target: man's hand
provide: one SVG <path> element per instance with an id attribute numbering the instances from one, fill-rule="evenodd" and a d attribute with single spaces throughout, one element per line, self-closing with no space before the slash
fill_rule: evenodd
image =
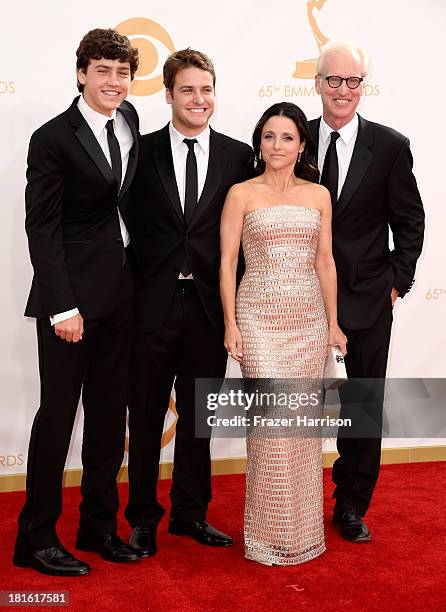
<path id="1" fill-rule="evenodd" d="M 54 325 L 54 329 L 55 333 L 60 339 L 68 342 L 72 342 L 76 343 L 82 339 L 84 328 L 83 320 L 82 315 L 78 314 Z"/>
<path id="2" fill-rule="evenodd" d="M 393 286 L 391 293 L 392 308 L 394 306 L 395 302 L 399 295 L 399 291 L 395 288 Z"/>

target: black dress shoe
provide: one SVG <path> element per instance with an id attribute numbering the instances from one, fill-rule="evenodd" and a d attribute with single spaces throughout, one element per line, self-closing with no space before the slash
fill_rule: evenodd
<path id="1" fill-rule="evenodd" d="M 371 534 L 362 518 L 355 509 L 349 504 L 344 502 L 340 504 L 336 504 L 333 515 L 332 522 L 336 525 L 340 525 L 342 537 L 352 542 L 369 542 L 371 539 Z"/>
<path id="2" fill-rule="evenodd" d="M 145 524 L 134 527 L 129 539 L 129 545 L 136 552 L 139 557 L 149 557 L 154 555 L 157 551 L 156 534 L 157 526 L 152 524 Z"/>
<path id="3" fill-rule="evenodd" d="M 39 550 L 25 549 L 20 549 L 17 545 L 14 551 L 13 564 L 19 567 L 31 567 L 44 574 L 56 576 L 80 576 L 88 574 L 91 568 L 85 563 L 77 559 L 61 545 L 57 545 L 48 548 Z"/>
<path id="4" fill-rule="evenodd" d="M 205 545 L 226 547 L 234 545 L 231 537 L 219 531 L 205 521 L 179 521 L 171 518 L 169 522 L 168 533 L 176 535 L 186 535 L 192 537 L 198 542 Z"/>
<path id="5" fill-rule="evenodd" d="M 120 539 L 116 533 L 94 534 L 79 528 L 76 545 L 76 549 L 84 551 L 95 551 L 105 560 L 115 562 L 132 562 L 138 560 L 138 555 L 131 547 L 127 545 Z"/>

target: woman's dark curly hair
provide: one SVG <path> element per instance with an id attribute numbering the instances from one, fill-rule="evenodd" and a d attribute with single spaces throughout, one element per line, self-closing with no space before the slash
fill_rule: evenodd
<path id="1" fill-rule="evenodd" d="M 77 58 L 76 69 L 81 70 L 86 73 L 89 64 L 92 59 L 98 60 L 102 58 L 112 60 L 116 59 L 122 62 L 129 62 L 131 78 L 132 80 L 138 68 L 139 60 L 138 48 L 132 47 L 129 39 L 112 29 L 101 29 L 97 28 L 90 31 L 84 36 L 80 43 L 76 53 Z M 84 86 L 78 80 L 77 85 L 79 92 L 83 91 Z"/>
<path id="2" fill-rule="evenodd" d="M 301 140 L 306 143 L 300 159 L 300 161 L 296 161 L 294 172 L 297 177 L 313 182 L 318 182 L 319 178 L 319 173 L 316 156 L 316 148 L 311 136 L 307 119 L 304 113 L 297 105 L 287 102 L 281 102 L 273 105 L 266 110 L 258 122 L 253 132 L 252 141 L 254 153 L 254 170 L 256 174 L 262 174 L 265 169 L 265 163 L 260 156 L 260 148 L 262 133 L 265 124 L 271 117 L 278 116 L 284 116 L 292 120 L 295 124 Z"/>

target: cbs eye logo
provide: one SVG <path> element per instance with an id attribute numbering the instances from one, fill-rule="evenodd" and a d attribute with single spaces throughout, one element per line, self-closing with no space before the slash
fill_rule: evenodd
<path id="1" fill-rule="evenodd" d="M 175 48 L 172 39 L 165 29 L 157 23 L 147 18 L 132 18 L 122 22 L 114 28 L 121 34 L 128 37 L 131 41 L 133 46 L 138 48 L 140 60 L 138 69 L 132 82 L 130 89 L 130 94 L 138 96 L 148 96 L 156 93 L 163 88 L 163 84 L 162 67 L 167 55 L 174 52 Z"/>

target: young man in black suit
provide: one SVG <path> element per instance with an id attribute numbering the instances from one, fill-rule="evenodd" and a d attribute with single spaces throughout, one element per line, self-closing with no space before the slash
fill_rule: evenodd
<path id="1" fill-rule="evenodd" d="M 38 129 L 32 136 L 29 147 L 26 196 L 26 227 L 34 276 L 25 315 L 36 318 L 41 388 L 41 402 L 32 427 L 28 458 L 26 502 L 19 516 L 19 528 L 14 555 L 14 565 L 32 567 L 43 573 L 63 576 L 86 575 L 90 567 L 76 558 L 62 546 L 56 532 L 56 523 L 62 508 L 62 477 L 81 390 L 84 410 L 82 497 L 77 549 L 93 550 L 109 561 L 134 561 L 138 556 L 116 535 L 118 502 L 116 479 L 124 453 L 130 327 L 132 312 L 134 272 L 128 245 L 132 222 L 130 187 L 136 168 L 138 151 L 138 117 L 134 107 L 125 100 L 138 65 L 138 54 L 127 38 L 112 30 L 95 29 L 85 35 L 77 51 L 77 78 L 80 95 L 67 110 Z"/>
<path id="2" fill-rule="evenodd" d="M 203 544 L 214 546 L 230 546 L 233 540 L 207 523 L 206 514 L 211 495 L 211 482 L 209 440 L 195 438 L 194 405 L 194 382 L 197 377 L 224 378 L 227 358 L 223 343 L 223 318 L 219 292 L 219 274 L 220 254 L 219 229 L 221 212 L 227 192 L 232 185 L 247 178 L 251 150 L 249 146 L 214 131 L 208 123 L 214 109 L 215 72 L 211 60 L 202 53 L 187 48 L 167 58 L 163 71 L 167 102 L 172 106 L 172 121 L 162 129 L 142 137 L 139 163 L 134 185 L 136 221 L 135 248 L 141 271 L 141 285 L 136 298 L 136 332 L 131 372 L 129 472 L 129 501 L 125 515 L 133 529 L 130 543 L 142 558 L 156 553 L 156 528 L 165 510 L 156 499 L 162 429 L 173 383 L 176 393 L 177 420 L 169 533 L 189 536 Z"/>
<path id="3" fill-rule="evenodd" d="M 315 87 L 322 99 L 323 117 L 309 122 L 313 137 L 318 147 L 319 167 L 321 171 L 321 182 L 330 190 L 333 209 L 333 250 L 338 276 L 338 314 L 341 326 L 348 339 L 346 365 L 349 378 L 376 379 L 362 399 L 362 415 L 371 414 L 374 425 L 370 430 L 370 437 L 349 437 L 349 431 L 340 429 L 337 444 L 339 456 L 333 467 L 335 505 L 333 522 L 340 525 L 342 537 L 355 542 L 368 542 L 372 535 L 363 521 L 380 471 L 381 430 L 384 384 L 393 316 L 392 309 L 397 297 L 403 298 L 413 284 L 416 263 L 422 249 L 424 229 L 424 214 L 422 202 L 412 170 L 413 162 L 408 139 L 393 129 L 364 119 L 355 112 L 363 91 L 363 80 L 367 73 L 367 57 L 360 48 L 345 43 L 327 45 L 319 58 Z M 351 410 L 353 419 L 358 412 L 358 387 L 347 383 L 340 390 L 343 417 Z M 392 232 L 394 248 L 389 250 L 389 225 Z"/>

